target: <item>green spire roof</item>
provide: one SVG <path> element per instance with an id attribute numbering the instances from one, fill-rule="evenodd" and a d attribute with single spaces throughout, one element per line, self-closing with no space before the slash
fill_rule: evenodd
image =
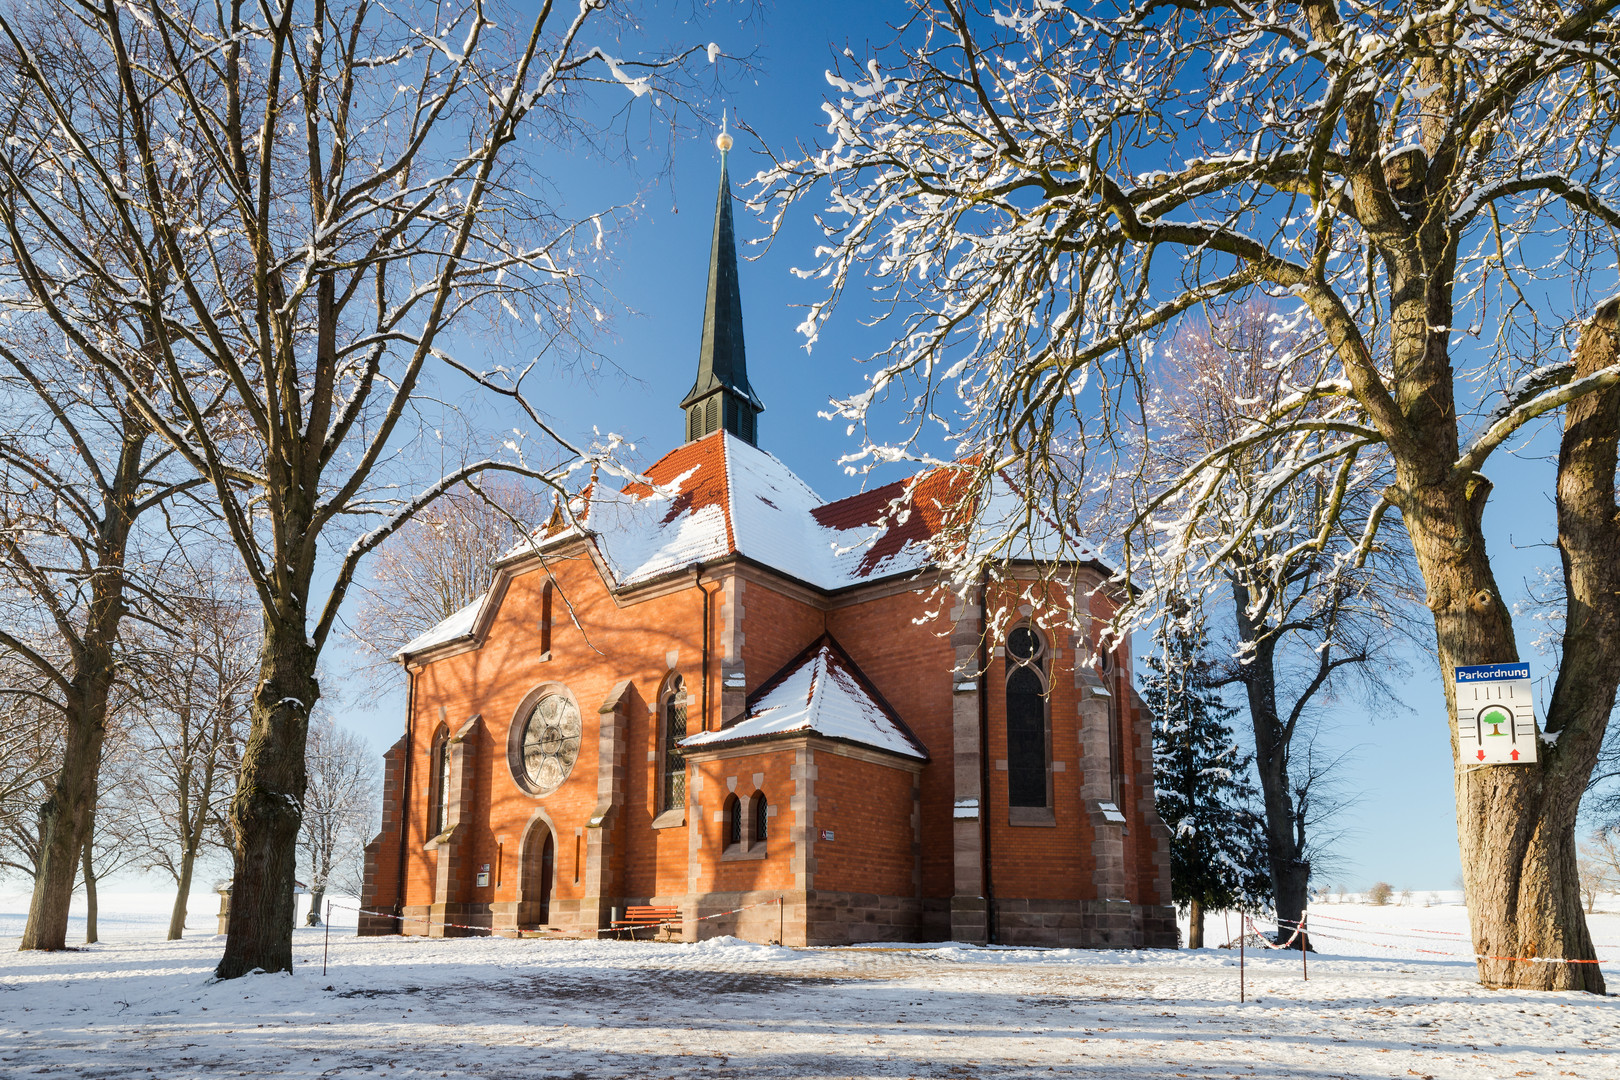
<path id="1" fill-rule="evenodd" d="M 681 405 L 687 414 L 687 440 L 698 439 L 722 427 L 753 445 L 756 441 L 755 416 L 764 409 L 748 381 L 728 170 L 724 150 L 730 147 L 730 135 L 721 133 L 722 158 L 697 377 Z"/>

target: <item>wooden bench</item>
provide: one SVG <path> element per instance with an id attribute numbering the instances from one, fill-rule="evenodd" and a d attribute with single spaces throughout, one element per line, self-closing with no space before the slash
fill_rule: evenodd
<path id="1" fill-rule="evenodd" d="M 680 908 L 676 906 L 633 905 L 626 908 L 625 918 L 612 921 L 611 932 L 618 934 L 628 933 L 633 938 L 636 930 L 645 927 L 656 927 L 664 931 L 667 937 L 671 937 L 679 927 L 681 920 Z"/>

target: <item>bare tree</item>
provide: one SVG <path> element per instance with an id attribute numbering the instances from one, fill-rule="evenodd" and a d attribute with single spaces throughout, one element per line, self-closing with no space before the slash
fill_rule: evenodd
<path id="1" fill-rule="evenodd" d="M 1577 868 L 1581 892 L 1587 915 L 1595 914 L 1597 899 L 1607 885 L 1605 867 L 1589 858 L 1584 849 L 1579 849 L 1577 860 Z"/>
<path id="2" fill-rule="evenodd" d="M 1604 892 L 1620 892 L 1620 829 L 1612 827 L 1600 827 L 1592 832 L 1587 843 L 1579 849 L 1582 889 L 1587 905 L 1586 912 L 1593 913 L 1598 896 Z"/>
<path id="3" fill-rule="evenodd" d="M 1278 491 L 1266 483 L 1282 456 L 1275 444 L 1261 443 L 1233 456 L 1218 485 L 1187 493 L 1177 481 L 1204 456 L 1224 451 L 1297 380 L 1319 344 L 1319 334 L 1296 313 L 1290 316 L 1269 302 L 1212 306 L 1205 320 L 1184 319 L 1165 350 L 1147 412 L 1154 452 L 1145 473 L 1182 491 L 1200 525 L 1194 542 L 1214 550 L 1207 557 L 1229 595 L 1205 599 L 1231 611 L 1234 659 L 1215 684 L 1240 686 L 1247 701 L 1265 810 L 1267 850 L 1278 921 L 1299 927 L 1307 903 L 1312 864 L 1321 846 L 1311 826 L 1337 804 L 1325 758 L 1311 753 L 1312 709 L 1335 692 L 1389 698 L 1402 667 L 1393 646 L 1402 634 L 1421 637 L 1406 614 L 1418 594 L 1407 545 L 1394 527 L 1370 560 L 1343 558 L 1355 550 L 1388 461 L 1370 454 L 1366 480 L 1342 495 L 1341 526 L 1319 543 L 1320 505 L 1334 497 L 1334 471 L 1325 466 Z M 1303 744 L 1299 768 L 1292 759 Z"/>
<path id="4" fill-rule="evenodd" d="M 136 531 L 138 520 L 185 485 L 168 479 L 173 453 L 154 439 L 125 387 L 70 348 L 50 347 L 37 321 L 17 316 L 0 336 L 0 392 L 6 396 L 0 455 L 0 647 L 23 664 L 4 664 L 0 697 L 32 699 L 60 715 L 58 753 L 37 810 L 37 869 L 22 949 L 59 949 L 65 945 L 69 904 L 94 809 L 108 701 L 114 687 L 117 641 L 126 615 L 152 611 L 141 581 L 148 576 Z M 110 327 L 123 318 L 100 305 Z M 148 383 L 147 372 L 134 366 L 130 376 Z"/>
<path id="5" fill-rule="evenodd" d="M 226 808 L 235 789 L 232 765 L 238 761 L 248 725 L 248 700 L 257 674 L 258 628 L 251 600 L 233 585 L 230 572 L 211 573 L 206 565 L 187 595 L 176 599 L 179 626 L 172 632 L 155 638 L 131 658 L 130 687 L 119 710 L 130 748 L 124 786 L 147 868 L 164 871 L 177 886 L 167 937 L 177 941 L 183 936 L 197 863 L 211 835 L 210 821 Z"/>
<path id="6" fill-rule="evenodd" d="M 43 691 L 42 680 L 33 666 L 14 654 L 0 648 L 0 685 L 14 689 L 12 693 L 0 694 L 0 867 L 20 869 L 12 860 L 19 853 L 6 838 L 16 835 L 13 830 L 31 822 L 43 797 L 44 788 L 60 759 L 59 735 L 62 718 Z M 33 865 L 30 857 L 26 873 L 32 877 Z"/>
<path id="7" fill-rule="evenodd" d="M 40 806 L 49 799 L 57 770 L 61 767 L 64 719 L 44 698 L 13 698 L 11 708 L 0 708 L 0 877 L 8 870 L 37 882 L 42 854 Z M 113 873 L 135 863 L 141 849 L 128 826 L 132 822 L 116 780 L 126 744 L 115 724 L 108 724 L 97 779 L 106 775 L 111 760 L 114 790 L 111 802 L 98 781 L 97 805 L 90 809 L 78 869 L 86 900 L 85 943 L 98 942 L 98 880 L 102 873 Z M 0 652 L 0 667 L 8 659 Z"/>
<path id="8" fill-rule="evenodd" d="M 333 887 L 358 896 L 357 885 L 364 846 L 375 831 L 375 818 L 379 797 L 375 756 L 364 739 L 336 725 L 329 717 L 318 714 L 311 722 L 309 748 L 309 785 L 306 796 L 301 837 L 301 852 L 310 891 L 309 926 L 321 923 L 322 900 Z"/>
<path id="9" fill-rule="evenodd" d="M 1262 444 L 1277 448 L 1265 488 L 1279 492 L 1326 469 L 1335 477 L 1315 513 L 1318 550 L 1354 523 L 1343 498 L 1371 457 L 1388 454 L 1390 477 L 1363 523 L 1357 558 L 1398 521 L 1411 541 L 1433 619 L 1455 750 L 1454 666 L 1515 661 L 1520 654 L 1482 527 L 1490 457 L 1542 418 L 1564 421 L 1557 475 L 1557 540 L 1567 585 L 1569 629 L 1535 764 L 1455 768 L 1458 825 L 1479 976 L 1489 986 L 1602 990 L 1595 963 L 1522 963 L 1510 958 L 1594 959 L 1575 874 L 1574 820 L 1620 681 L 1620 533 L 1613 528 L 1620 395 L 1615 303 L 1593 301 L 1615 287 L 1615 100 L 1620 91 L 1620 3 L 1343 5 L 1323 0 L 1144 4 L 1134 8 L 1016 1 L 989 14 L 970 0 L 916 0 L 892 44 L 831 74 L 827 144 L 766 173 L 755 199 L 777 215 L 824 182 L 832 190 L 818 266 L 830 289 L 804 324 L 811 340 L 850 282 L 869 277 L 892 333 L 867 390 L 838 409 L 866 433 L 869 460 L 947 457 L 973 462 L 980 491 L 1014 465 L 1023 479 L 988 542 L 947 546 L 959 582 L 1017 548 L 1008 529 L 1079 507 L 1098 490 L 1136 492 L 1152 448 L 1132 444 L 1144 406 L 1143 351 L 1173 320 L 1214 300 L 1260 292 L 1305 310 L 1321 329 L 1323 349 L 1241 433 L 1139 506 L 1117 555 L 1131 574 L 1150 559 L 1165 568 L 1137 598 L 1139 613 L 1218 575 L 1175 491 L 1206 491 Z M 880 430 L 874 404 L 893 399 L 908 418 L 899 440 Z"/>
<path id="10" fill-rule="evenodd" d="M 25 301 L 137 401 L 149 428 L 207 482 L 263 612 L 263 652 L 232 815 L 237 847 L 231 924 L 218 976 L 290 970 L 295 855 L 307 775 L 304 748 L 319 659 L 361 560 L 414 514 L 472 475 L 504 469 L 556 486 L 589 455 L 545 423 L 523 394 L 540 361 L 480 365 L 447 330 L 484 316 L 514 335 L 512 349 L 564 350 L 592 320 L 590 266 L 608 208 L 571 223 L 544 201 L 549 189 L 514 143 L 522 136 L 570 146 L 592 135 L 592 88 L 602 84 L 627 108 L 669 111 L 683 100 L 686 65 L 705 55 L 699 46 L 649 61 L 614 56 L 636 16 L 603 1 L 498 14 L 483 1 L 332 4 L 310 0 L 179 8 L 154 2 L 35 0 L 51 31 L 41 36 L 7 9 L 0 20 L 33 106 L 0 156 L 0 214 L 14 285 Z M 510 436 L 499 456 L 467 460 L 425 483 L 410 431 L 432 378 L 464 378 L 523 416 L 540 446 Z M 105 297 L 151 331 L 140 339 L 108 333 L 90 300 Z M 66 40 L 77 50 L 71 79 L 40 54 Z M 148 392 L 131 371 L 130 356 L 150 357 L 160 385 Z M 118 238 L 113 254 L 95 249 L 100 236 Z"/>
<path id="11" fill-rule="evenodd" d="M 85 944 L 99 942 L 99 882 L 102 877 L 139 864 L 145 851 L 139 819 L 126 782 L 132 755 L 127 734 L 112 718 L 104 744 L 102 761 L 98 770 L 98 799 L 92 812 L 80 858 L 80 879 L 86 902 Z"/>
<path id="12" fill-rule="evenodd" d="M 61 760 L 61 732 L 63 721 L 60 712 L 38 700 L 13 698 L 0 716 L 6 721 L 0 735 L 5 751 L 0 757 L 0 843 L 0 870 L 37 880 L 39 865 L 39 806 L 47 800 L 54 774 Z"/>

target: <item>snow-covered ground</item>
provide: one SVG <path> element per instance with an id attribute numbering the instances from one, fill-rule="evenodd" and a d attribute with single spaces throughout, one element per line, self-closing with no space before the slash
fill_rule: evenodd
<path id="1" fill-rule="evenodd" d="M 1302 980 L 1297 952 L 1249 955 L 1246 1003 L 1239 1004 L 1237 956 L 1224 950 L 1165 952 L 988 949 L 960 946 L 793 950 L 721 939 L 696 945 L 559 941 L 366 939 L 335 933 L 324 976 L 321 930 L 296 931 L 296 974 L 213 981 L 221 940 L 204 934 L 180 943 L 161 942 L 163 928 L 105 918 L 102 944 L 62 954 L 22 954 L 0 937 L 0 1074 L 88 1077 L 529 1078 L 580 1080 L 691 1078 L 980 1077 L 1613 1077 L 1620 1076 L 1620 998 L 1482 990 L 1473 980 L 1473 963 L 1440 954 L 1467 952 L 1465 912 L 1457 905 L 1386 907 L 1322 904 L 1312 912 L 1341 920 Z M 1590 918 L 1610 982 L 1620 989 L 1620 914 Z M 1210 940 L 1220 937 L 1220 915 L 1208 923 Z"/>

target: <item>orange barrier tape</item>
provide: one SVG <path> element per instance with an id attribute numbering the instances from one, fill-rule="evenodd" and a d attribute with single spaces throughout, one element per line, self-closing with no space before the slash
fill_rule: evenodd
<path id="1" fill-rule="evenodd" d="M 1391 945 L 1380 942 L 1363 940 L 1320 931 L 1309 931 L 1314 936 L 1360 945 L 1369 945 L 1389 949 L 1400 949 L 1459 960 L 1469 959 L 1532 963 L 1561 964 L 1584 964 L 1599 965 L 1620 963 L 1620 960 L 1580 959 L 1504 956 L 1500 955 L 1459 953 L 1405 946 Z"/>
<path id="2" fill-rule="evenodd" d="M 1457 937 L 1467 937 L 1467 933 L 1426 928 L 1399 927 L 1391 928 L 1333 915 L 1328 915 L 1317 912 L 1312 912 L 1312 916 L 1320 920 L 1343 923 L 1359 926 L 1370 926 L 1382 930 L 1397 930 Z"/>
<path id="3" fill-rule="evenodd" d="M 1298 937 L 1305 924 L 1305 919 L 1301 921 L 1300 925 L 1296 926 L 1293 933 L 1286 942 L 1280 943 L 1272 942 L 1259 930 L 1250 917 L 1244 915 L 1244 921 L 1250 929 L 1265 945 L 1268 949 L 1279 950 L 1290 949 Z M 1278 927 L 1279 934 L 1282 927 L 1279 922 Z"/>

